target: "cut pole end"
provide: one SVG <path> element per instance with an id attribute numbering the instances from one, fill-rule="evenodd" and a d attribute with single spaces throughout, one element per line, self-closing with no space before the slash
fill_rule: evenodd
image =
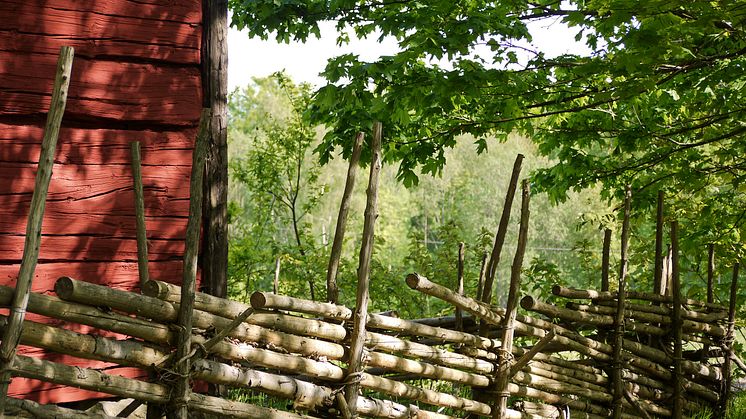
<path id="1" fill-rule="evenodd" d="M 69 298 L 72 294 L 74 289 L 74 281 L 72 278 L 65 276 L 58 278 L 55 284 L 54 289 L 57 296 L 63 299 Z"/>
<path id="2" fill-rule="evenodd" d="M 250 298 L 250 303 L 253 309 L 264 309 L 267 303 L 267 299 L 264 293 L 265 292 L 257 291 L 252 294 Z"/>

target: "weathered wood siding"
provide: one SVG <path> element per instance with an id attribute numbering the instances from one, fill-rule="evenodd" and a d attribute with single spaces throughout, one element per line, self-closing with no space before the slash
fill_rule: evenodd
<path id="1" fill-rule="evenodd" d="M 45 119 L 49 103 L 59 47 L 66 45 L 75 47 L 75 60 L 67 107 L 58 144 L 44 221 L 41 253 L 32 290 L 51 293 L 56 279 L 61 275 L 132 290 L 138 283 L 134 206 L 130 160 L 130 142 L 141 141 L 145 203 L 151 277 L 179 283 L 188 205 L 191 154 L 201 107 L 200 49 L 202 30 L 202 8 L 200 0 L 9 0 L 0 2 L 0 285 L 14 285 L 21 259 L 26 222 Z M 89 392 L 43 384 L 32 380 L 14 379 L 9 394 L 29 397 L 45 403 L 72 401 L 95 395 Z M 103 368 L 107 364 L 64 357 L 67 364 Z M 21 346 L 19 353 L 51 357 L 38 351 Z M 121 369 L 119 373 L 130 376 L 139 374 L 135 369 Z M 53 322 L 31 314 L 29 319 Z"/>

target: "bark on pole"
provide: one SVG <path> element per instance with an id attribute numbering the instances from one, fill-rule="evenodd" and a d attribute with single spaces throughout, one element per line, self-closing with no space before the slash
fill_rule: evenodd
<path id="1" fill-rule="evenodd" d="M 656 227 L 655 255 L 654 276 L 654 287 L 653 292 L 656 294 L 664 294 L 664 286 L 662 283 L 663 277 L 663 241 L 664 219 L 664 192 L 659 190 L 657 200 Z"/>
<path id="2" fill-rule="evenodd" d="M 228 11 L 227 0 L 202 0 L 203 24 L 202 46 L 201 50 L 202 64 L 203 107 L 212 110 L 206 155 L 206 173 L 204 181 L 203 253 L 202 262 L 203 286 L 209 294 L 225 298 L 227 294 L 227 262 L 228 258 L 227 215 L 228 168 L 227 145 L 227 70 L 228 52 L 227 45 Z"/>
<path id="3" fill-rule="evenodd" d="M 457 274 L 457 281 L 456 292 L 461 295 L 465 294 L 464 293 L 464 243 L 460 241 L 458 251 Z M 462 311 L 458 306 L 455 310 L 456 328 L 457 331 L 463 331 L 463 316 Z"/>
<path id="4" fill-rule="evenodd" d="M 497 398 L 495 407 L 492 415 L 493 419 L 502 419 L 506 417 L 507 405 L 507 400 L 510 393 L 507 388 L 510 378 L 512 359 L 512 351 L 514 332 L 514 326 L 520 289 L 520 277 L 528 236 L 528 230 L 530 211 L 529 207 L 530 201 L 530 189 L 528 180 L 524 180 L 522 184 L 522 201 L 518 243 L 511 270 L 509 293 L 503 325 L 502 346 L 498 351 L 499 363 L 496 379 L 496 386 Z"/>
<path id="5" fill-rule="evenodd" d="M 190 365 L 189 354 L 191 347 L 191 340 L 193 317 L 193 310 L 196 288 L 197 261 L 199 249 L 200 228 L 202 212 L 203 179 L 205 168 L 205 157 L 212 116 L 210 108 L 202 109 L 199 132 L 194 149 L 190 182 L 190 206 L 186 235 L 180 305 L 178 316 L 179 332 L 175 358 L 176 362 L 174 366 L 179 377 L 172 400 L 175 417 L 182 419 L 188 418 L 188 408 L 190 389 L 189 379 Z"/>
<path id="6" fill-rule="evenodd" d="M 370 275 L 370 263 L 373 247 L 375 224 L 377 213 L 378 180 L 381 167 L 381 154 L 382 126 L 381 122 L 374 122 L 373 130 L 371 163 L 363 232 L 363 239 L 360 252 L 356 301 L 356 306 L 353 319 L 353 334 L 350 346 L 347 375 L 348 384 L 345 390 L 345 396 L 352 418 L 357 416 L 356 410 L 359 385 L 359 375 L 362 369 L 363 351 L 366 335 L 365 330 L 367 315 Z"/>
<path id="7" fill-rule="evenodd" d="M 488 252 L 483 252 L 482 258 L 479 277 L 477 287 L 476 295 L 475 299 L 478 301 L 482 301 L 482 294 L 483 292 L 486 273 L 488 256 Z"/>
<path id="8" fill-rule="evenodd" d="M 724 341 L 725 347 L 723 348 L 726 352 L 723 364 L 723 379 L 719 410 L 723 416 L 720 417 L 726 417 L 730 396 L 731 398 L 731 362 L 733 355 L 733 347 L 735 328 L 735 324 L 736 304 L 738 287 L 739 263 L 734 264 L 730 293 L 729 312 L 727 331 L 727 335 Z"/>
<path id="9" fill-rule="evenodd" d="M 492 291 L 494 284 L 495 276 L 507 230 L 512 208 L 512 204 L 520 175 L 522 162 L 524 158 L 523 154 L 518 154 L 514 163 L 510 181 L 506 195 L 502 213 L 495 239 L 494 245 L 489 260 L 487 267 L 487 274 L 483 290 L 481 301 L 491 305 L 492 299 Z"/>
<path id="10" fill-rule="evenodd" d="M 327 287 L 327 301 L 336 304 L 339 296 L 339 290 L 336 279 L 341 256 L 347 220 L 350 208 L 352 195 L 354 188 L 356 177 L 358 164 L 362 148 L 362 144 L 364 137 L 364 133 L 360 132 L 355 137 L 352 153 L 350 158 L 346 181 L 338 215 L 334 237 L 328 266 L 326 279 Z"/>
<path id="11" fill-rule="evenodd" d="M 624 318 L 626 294 L 626 280 L 628 265 L 628 247 L 630 224 L 631 187 L 627 186 L 625 193 L 624 210 L 621 243 L 621 260 L 620 273 L 618 283 L 618 292 L 616 314 L 614 324 L 615 329 L 614 333 L 612 362 L 611 373 L 612 378 L 613 412 L 613 418 L 618 419 L 622 417 L 622 406 L 624 398 L 624 390 L 622 374 L 622 350 L 624 339 L 624 330 L 625 322 Z"/>
<path id="12" fill-rule="evenodd" d="M 610 248 L 611 241 L 612 235 L 612 230 L 608 228 L 604 230 L 603 246 L 602 259 L 602 270 L 601 287 L 601 291 L 605 292 L 609 291 Z"/>
<path id="13" fill-rule="evenodd" d="M 144 197 L 141 167 L 141 155 L 140 142 L 136 141 L 131 144 L 131 150 L 132 160 L 131 164 L 133 175 L 133 187 L 135 195 L 136 232 L 137 246 L 139 283 L 141 289 L 149 281 L 147 236 L 146 229 L 144 203 Z"/>
<path id="14" fill-rule="evenodd" d="M 673 297 L 672 318 L 672 326 L 674 350 L 673 353 L 673 398 L 672 419 L 680 419 L 683 417 L 684 395 L 684 389 L 682 383 L 683 378 L 682 357 L 682 318 L 681 314 L 682 310 L 679 258 L 678 233 L 678 222 L 673 221 L 670 226 L 672 257 L 672 262 L 671 289 Z"/>
<path id="15" fill-rule="evenodd" d="M 3 335 L 0 347 L 0 417 L 4 417 L 4 408 L 10 377 L 10 370 L 21 333 L 22 324 L 25 316 L 35 269 L 38 259 L 42 225 L 48 189 L 52 174 L 55 150 L 66 105 L 74 54 L 73 48 L 65 46 L 60 49 L 51 101 L 42 142 L 34 188 L 28 218 L 22 259 L 10 311 L 10 324 Z"/>

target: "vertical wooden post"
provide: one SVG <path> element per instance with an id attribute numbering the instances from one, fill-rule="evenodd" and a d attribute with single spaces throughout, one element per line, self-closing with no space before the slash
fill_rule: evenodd
<path id="1" fill-rule="evenodd" d="M 731 395 L 731 387 L 732 383 L 731 370 L 731 360 L 733 356 L 733 347 L 735 328 L 735 324 L 736 304 L 738 287 L 739 263 L 735 263 L 733 273 L 730 291 L 729 313 L 726 336 L 724 340 L 724 348 L 725 352 L 722 370 L 723 379 L 719 410 L 722 415 L 718 417 L 726 417 L 729 402 Z"/>
<path id="2" fill-rule="evenodd" d="M 663 259 L 663 270 L 661 282 L 661 295 L 672 296 L 672 278 L 672 248 L 670 244 L 667 247 L 666 255 Z"/>
<path id="3" fill-rule="evenodd" d="M 670 226 L 672 259 L 671 262 L 671 290 L 673 298 L 672 317 L 671 328 L 672 326 L 674 348 L 673 357 L 673 398 L 672 419 L 680 419 L 683 417 L 683 406 L 684 404 L 682 378 L 683 378 L 682 363 L 683 350 L 682 345 L 682 320 L 681 293 L 678 236 L 678 221 L 673 221 Z"/>
<path id="4" fill-rule="evenodd" d="M 482 258 L 480 269 L 479 277 L 477 285 L 476 295 L 475 299 L 478 301 L 482 301 L 482 294 L 483 292 L 486 273 L 488 253 L 484 251 Z"/>
<path id="5" fill-rule="evenodd" d="M 714 303 L 714 296 L 713 289 L 714 285 L 715 263 L 715 244 L 709 244 L 708 249 L 708 262 L 707 285 L 707 293 L 706 297 L 707 299 L 707 303 Z"/>
<path id="6" fill-rule="evenodd" d="M 496 388 L 497 398 L 493 412 L 492 419 L 502 419 L 507 417 L 507 401 L 509 394 L 507 388 L 510 377 L 514 331 L 514 326 L 520 290 L 520 276 L 527 242 L 530 211 L 529 205 L 530 197 L 530 189 L 528 181 L 524 180 L 522 184 L 522 201 L 518 243 L 511 270 L 511 277 L 506 312 L 503 322 L 502 344 L 498 351 L 498 366 L 496 380 Z"/>
<path id="7" fill-rule="evenodd" d="M 621 263 L 618 284 L 618 289 L 617 308 L 614 325 L 615 327 L 614 333 L 611 376 L 612 380 L 612 418 L 617 419 L 622 418 L 622 405 L 624 397 L 624 389 L 622 375 L 622 358 L 621 354 L 622 350 L 624 335 L 624 317 L 626 297 L 626 280 L 628 265 L 628 246 L 630 225 L 631 195 L 631 187 L 627 186 L 625 193 L 624 210 L 621 243 Z"/>
<path id="8" fill-rule="evenodd" d="M 0 344 L 0 416 L 4 417 L 6 397 L 11 375 L 10 371 L 20 337 L 36 265 L 38 260 L 41 237 L 41 232 L 47 195 L 53 169 L 55 150 L 66 105 L 74 54 L 73 47 L 62 46 L 58 59 L 53 90 L 42 142 L 34 188 L 28 216 L 23 255 L 11 305 L 8 323 Z"/>
<path id="9" fill-rule="evenodd" d="M 140 141 L 135 141 L 131 143 L 131 167 L 133 175 L 133 189 L 135 197 L 135 208 L 136 230 L 139 284 L 141 292 L 144 286 L 149 280 L 148 254 L 147 233 L 145 221 L 144 200 L 144 195 L 141 168 L 142 161 L 141 156 Z M 147 410 L 146 417 L 149 419 L 162 417 L 162 408 L 154 403 L 147 403 Z M 124 414 L 139 407 L 141 403 L 135 401 L 122 411 L 120 415 Z M 150 371 L 149 378 L 153 379 L 156 375 Z"/>
<path id="10" fill-rule="evenodd" d="M 205 156 L 212 117 L 210 109 L 203 109 L 201 114 L 200 127 L 193 154 L 190 184 L 190 194 L 189 215 L 186 233 L 186 243 L 183 261 L 183 271 L 178 319 L 179 332 L 176 348 L 174 369 L 180 377 L 176 384 L 172 399 L 175 417 L 184 419 L 188 417 L 188 405 L 190 389 L 189 381 L 192 322 L 193 311 L 196 288 L 197 261 L 199 248 L 200 230 L 202 210 L 203 178 L 205 170 Z"/>
<path id="11" fill-rule="evenodd" d="M 706 296 L 708 304 L 714 303 L 713 284 L 714 280 L 715 264 L 715 249 L 714 244 L 708 244 L 708 257 L 707 280 L 707 294 Z M 702 350 L 701 358 L 700 358 L 702 362 L 706 362 L 709 358 L 710 346 L 709 344 L 704 344 Z"/>
<path id="12" fill-rule="evenodd" d="M 665 285 L 663 285 L 663 264 L 664 260 L 663 251 L 663 240 L 664 218 L 664 192 L 659 190 L 657 200 L 656 226 L 655 247 L 654 276 L 653 291 L 656 294 L 664 294 Z"/>
<path id="13" fill-rule="evenodd" d="M 363 349 L 365 341 L 365 326 L 367 319 L 370 273 L 370 263 L 374 241 L 375 221 L 377 217 L 377 199 L 379 174 L 381 167 L 381 154 L 382 126 L 381 122 L 375 122 L 373 126 L 372 153 L 363 232 L 363 239 L 360 251 L 358 273 L 358 279 L 355 311 L 353 321 L 353 333 L 350 348 L 346 380 L 348 384 L 345 390 L 346 401 L 352 418 L 357 416 L 356 410 L 359 385 L 359 376 L 362 366 Z"/>
<path id="14" fill-rule="evenodd" d="M 460 295 L 464 295 L 464 242 L 460 242 L 458 249 L 457 276 L 457 281 L 456 292 Z M 455 326 L 458 331 L 463 331 L 463 317 L 461 308 L 456 308 L 455 313 Z"/>
<path id="15" fill-rule="evenodd" d="M 273 293 L 275 294 L 279 294 L 279 281 L 281 266 L 281 258 L 278 256 L 276 259 L 275 267 L 275 271 L 273 281 Z"/>
<path id="16" fill-rule="evenodd" d="M 601 291 L 605 292 L 609 291 L 610 248 L 612 235 L 612 230 L 608 228 L 604 230 L 603 246 L 602 255 L 602 270 L 601 287 Z"/>
<path id="17" fill-rule="evenodd" d="M 227 219 L 228 162 L 227 151 L 227 66 L 228 54 L 227 43 L 228 13 L 227 0 L 202 0 L 203 30 L 201 54 L 202 63 L 203 108 L 211 108 L 212 113 L 206 158 L 203 229 L 202 263 L 203 287 L 209 294 L 224 298 L 227 294 L 227 268 L 228 252 Z"/>
<path id="18" fill-rule="evenodd" d="M 141 153 L 139 140 L 131 143 L 131 152 L 132 160 L 131 164 L 133 176 L 133 187 L 135 195 L 136 232 L 137 246 L 139 282 L 141 290 L 145 283 L 149 280 L 148 257 L 148 249 L 145 219 L 143 186 L 141 168 Z"/>
<path id="19" fill-rule="evenodd" d="M 482 294 L 482 301 L 488 304 L 492 303 L 492 291 L 497 267 L 499 264 L 501 253 L 507 231 L 509 221 L 514 197 L 518 182 L 524 157 L 522 154 L 518 154 L 514 163 L 510 181 L 505 199 L 502 213 L 492 252 L 487 267 L 487 273 Z"/>
<path id="20" fill-rule="evenodd" d="M 327 284 L 327 301 L 336 304 L 339 297 L 339 289 L 336 281 L 346 227 L 346 225 L 356 178 L 358 164 L 361 152 L 364 133 L 360 132 L 355 137 L 352 153 L 350 158 L 346 181 L 338 215 L 334 237 L 327 272 L 326 282 Z"/>

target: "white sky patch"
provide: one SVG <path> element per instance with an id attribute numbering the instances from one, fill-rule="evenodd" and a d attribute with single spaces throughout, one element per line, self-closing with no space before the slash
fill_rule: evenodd
<path id="1" fill-rule="evenodd" d="M 285 70 L 295 82 L 307 82 L 316 87 L 324 85 L 325 81 L 319 74 L 325 69 L 328 59 L 347 53 L 358 54 L 363 61 L 372 61 L 386 55 L 393 55 L 399 50 L 395 38 L 386 38 L 380 44 L 374 34 L 360 41 L 351 35 L 349 44 L 341 46 L 336 45 L 337 31 L 333 22 L 322 22 L 320 26 L 322 38 L 317 39 L 311 35 L 306 43 L 294 42 L 287 44 L 281 44 L 271 40 L 264 41 L 258 38 L 250 39 L 247 33 L 230 28 L 228 35 L 228 87 L 230 92 L 237 87 L 248 85 L 253 77 L 265 77 L 277 71 Z M 528 23 L 533 39 L 533 45 L 541 49 L 549 58 L 570 53 L 585 55 L 591 53 L 586 45 L 574 39 L 577 29 L 570 29 L 557 18 Z"/>

